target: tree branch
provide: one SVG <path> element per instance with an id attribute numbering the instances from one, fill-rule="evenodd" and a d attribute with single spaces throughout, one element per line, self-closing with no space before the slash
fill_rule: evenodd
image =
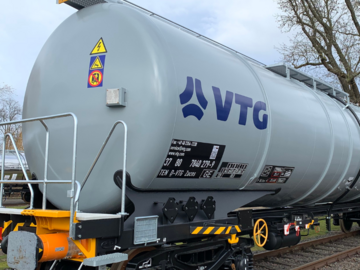
<path id="1" fill-rule="evenodd" d="M 322 63 L 315 63 L 307 62 L 303 64 L 296 66 L 298 65 L 294 65 L 295 68 L 298 69 L 299 69 L 306 66 L 320 66 L 324 64 Z"/>
<path id="2" fill-rule="evenodd" d="M 348 9 L 350 12 L 351 17 L 355 26 L 357 30 L 359 35 L 360 35 L 360 26 L 356 16 L 354 8 L 351 2 L 351 0 L 345 0 L 346 5 Z"/>

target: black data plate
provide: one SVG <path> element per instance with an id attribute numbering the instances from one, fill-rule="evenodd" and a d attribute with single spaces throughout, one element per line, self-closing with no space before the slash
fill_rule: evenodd
<path id="1" fill-rule="evenodd" d="M 191 141 L 173 139 L 168 154 L 162 167 L 158 175 L 158 178 L 212 178 L 219 165 L 225 150 L 225 145 L 213 144 Z"/>

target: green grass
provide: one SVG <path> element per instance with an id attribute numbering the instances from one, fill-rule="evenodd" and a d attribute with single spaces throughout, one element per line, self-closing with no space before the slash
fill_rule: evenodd
<path id="1" fill-rule="evenodd" d="M 0 255 L 0 270 L 4 270 L 9 269 L 9 268 L 6 261 L 7 261 L 7 259 L 6 255 Z"/>
<path id="2" fill-rule="evenodd" d="M 313 238 L 324 235 L 328 234 L 328 232 L 326 229 L 326 221 L 324 220 L 319 220 L 320 226 L 320 231 L 318 232 L 315 230 L 309 230 L 309 235 L 306 234 L 308 234 L 308 230 L 301 230 L 301 236 L 302 234 L 301 241 L 307 240 L 311 240 Z M 331 223 L 331 231 L 341 231 L 340 226 L 336 226 L 332 225 L 332 220 Z M 257 246 L 255 245 L 252 249 L 252 251 L 265 251 L 265 249 Z M 353 227 L 357 225 L 356 223 L 353 223 Z"/>
<path id="3" fill-rule="evenodd" d="M 20 209 L 24 209 L 28 207 L 28 205 L 20 205 L 16 206 L 10 206 L 6 208 Z"/>

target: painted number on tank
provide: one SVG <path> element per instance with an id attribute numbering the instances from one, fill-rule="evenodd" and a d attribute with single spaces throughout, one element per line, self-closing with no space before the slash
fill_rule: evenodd
<path id="1" fill-rule="evenodd" d="M 254 102 L 252 98 L 229 91 L 226 91 L 225 95 L 221 93 L 220 88 L 213 86 L 212 89 L 216 110 L 217 120 L 222 121 L 227 121 L 234 103 L 240 107 L 240 111 L 238 123 L 240 125 L 246 125 L 248 112 L 252 109 L 253 118 L 253 122 L 256 128 L 260 130 L 263 130 L 267 128 L 268 120 L 268 114 L 264 113 L 267 109 L 265 103 L 261 101 Z M 180 95 L 180 102 L 182 105 L 186 104 L 182 109 L 184 118 L 191 116 L 195 117 L 200 121 L 203 117 L 208 104 L 208 101 L 204 94 L 201 82 L 199 79 L 195 79 L 195 84 L 192 77 L 187 77 L 187 81 L 185 89 Z M 193 97 L 194 91 L 199 105 L 192 103 L 188 104 Z"/>
<path id="2" fill-rule="evenodd" d="M 164 165 L 165 166 L 169 166 L 172 160 L 172 158 L 166 158 Z"/>
<path id="3" fill-rule="evenodd" d="M 181 166 L 183 159 L 177 159 L 176 164 L 175 162 L 175 167 L 177 167 Z"/>

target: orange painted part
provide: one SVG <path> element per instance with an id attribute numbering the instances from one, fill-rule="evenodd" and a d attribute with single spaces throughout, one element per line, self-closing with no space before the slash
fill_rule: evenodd
<path id="1" fill-rule="evenodd" d="M 21 212 L 22 215 L 27 216 L 34 216 L 36 220 L 37 227 L 36 234 L 39 235 L 55 233 L 60 231 L 63 232 L 68 232 L 70 227 L 70 211 L 60 210 L 54 210 L 26 209 Z"/>
<path id="2" fill-rule="evenodd" d="M 86 241 L 82 240 L 73 240 L 73 242 L 78 248 L 85 256 L 87 258 L 91 258 L 96 256 L 96 239 L 86 239 Z"/>
<path id="3" fill-rule="evenodd" d="M 38 236 L 41 240 L 43 244 L 43 251 L 42 249 L 43 254 L 42 257 L 39 262 L 51 261 L 56 260 L 62 259 L 66 257 L 68 252 L 69 247 L 68 238 L 68 233 L 58 233 L 56 234 L 50 234 L 38 235 Z M 41 253 L 41 251 L 38 252 Z"/>

